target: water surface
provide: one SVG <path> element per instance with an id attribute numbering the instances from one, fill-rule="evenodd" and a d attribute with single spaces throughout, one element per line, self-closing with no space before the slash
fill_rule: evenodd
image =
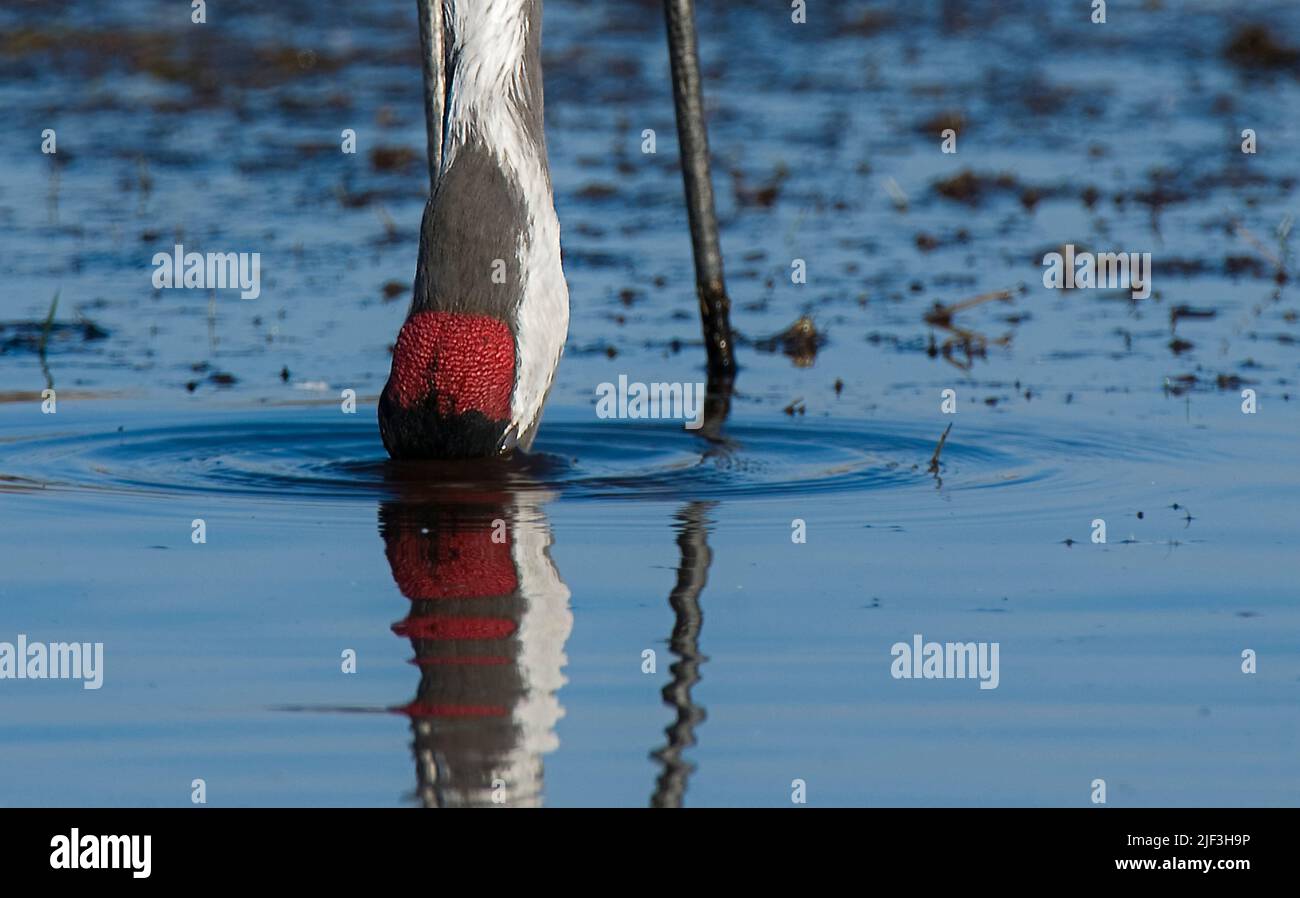
<path id="1" fill-rule="evenodd" d="M 1292 66 L 1250 66 L 1227 51 L 1240 29 L 1261 22 L 1282 43 L 1300 34 L 1293 5 L 1169 2 L 1113 11 L 1107 27 L 1042 4 L 838 4 L 793 27 L 785 10 L 744 2 L 700 10 L 720 209 L 743 369 L 721 439 L 709 441 L 671 422 L 597 420 L 593 392 L 602 381 L 704 380 L 658 3 L 592 5 L 547 0 L 548 136 L 573 304 L 571 336 L 534 457 L 490 465 L 400 466 L 384 459 L 372 406 L 407 302 L 424 189 L 419 78 L 411 4 L 234 4 L 201 32 L 162 3 L 70 4 L 56 15 L 22 6 L 0 10 L 0 98 L 12 124 L 0 137 L 0 637 L 104 642 L 104 688 L 57 681 L 0 682 L 0 804 L 186 805 L 197 777 L 214 805 L 610 804 L 787 805 L 796 779 L 813 805 L 1087 805 L 1097 777 L 1114 805 L 1295 805 L 1300 799 L 1296 573 L 1297 304 L 1285 220 L 1296 211 L 1293 143 L 1300 82 Z M 262 252 L 262 297 L 152 290 L 150 257 L 182 240 L 189 249 Z M 1154 295 L 1044 289 L 1041 255 L 1063 244 L 1154 254 Z M 890 647 L 915 635 L 1000 644 L 1000 685 L 890 678 Z M 802 314 L 816 322 L 815 347 L 773 339 Z M 944 322 L 931 306 L 1009 290 Z M 937 124 L 961 120 L 958 154 L 939 153 Z M 36 152 L 45 127 L 60 135 L 55 160 Z M 338 152 L 341 129 L 358 130 L 360 153 Z M 1239 152 L 1243 127 L 1260 133 L 1258 155 Z M 53 385 L 59 411 L 42 415 L 40 391 Z M 792 260 L 807 262 L 808 284 L 790 283 Z M 958 413 L 940 413 L 942 390 L 956 390 Z M 1245 388 L 1257 391 L 1259 413 L 1240 413 Z M 340 410 L 343 389 L 360 395 L 355 416 Z M 1244 649 L 1258 653 L 1258 674 L 1240 672 Z M 640 152 L 645 128 L 657 131 L 658 154 Z M 1090 542 L 1097 518 L 1107 521 L 1107 544 Z"/>

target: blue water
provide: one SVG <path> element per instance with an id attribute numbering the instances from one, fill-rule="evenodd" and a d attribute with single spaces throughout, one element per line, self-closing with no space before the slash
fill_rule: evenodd
<path id="1" fill-rule="evenodd" d="M 743 372 L 719 443 L 665 421 L 598 420 L 593 390 L 604 380 L 704 380 L 659 9 L 546 2 L 547 132 L 574 309 L 569 343 L 533 458 L 483 466 L 411 466 L 386 462 L 373 413 L 407 295 L 384 301 L 385 282 L 409 289 L 425 180 L 412 4 L 232 4 L 201 33 L 163 3 L 69 4 L 59 12 L 0 9 L 0 101 L 11 119 L 0 146 L 0 639 L 104 642 L 104 684 L 0 680 L 0 805 L 188 805 L 198 777 L 212 805 L 603 804 L 791 805 L 792 780 L 804 780 L 809 805 L 1090 805 L 1094 779 L 1105 779 L 1110 806 L 1300 804 L 1296 566 L 1297 300 L 1277 229 L 1296 211 L 1293 152 L 1300 81 L 1290 70 L 1249 71 L 1223 55 L 1238 27 L 1264 21 L 1284 43 L 1300 23 L 1290 4 L 1253 4 L 1249 15 L 1167 0 L 1157 9 L 1112 7 L 1108 26 L 1040 4 L 837 4 L 798 26 L 763 4 L 706 4 L 700 16 L 723 235 Z M 263 295 L 257 300 L 151 288 L 149 258 L 178 240 L 202 250 L 263 252 Z M 1043 288 L 1041 255 L 1062 243 L 1154 254 L 1153 297 Z M 892 645 L 925 639 L 1000 643 L 1000 684 L 891 678 Z M 932 185 L 963 171 L 1017 179 L 969 204 L 945 198 Z M 825 338 L 811 358 L 759 348 L 805 313 Z M 931 306 L 1006 288 L 1014 296 L 957 313 L 958 332 L 926 322 Z M 941 155 L 926 122 L 955 111 L 966 119 L 956 156 Z M 375 168 L 373 147 L 411 147 L 418 162 L 397 172 Z M 59 162 L 37 152 L 44 127 L 59 131 Z M 360 154 L 337 152 L 343 127 L 359 130 Z M 1239 153 L 1241 127 L 1260 132 L 1260 154 Z M 642 129 L 657 129 L 659 153 L 640 153 Z M 891 177 L 909 200 L 900 212 L 882 183 Z M 58 413 L 41 414 L 41 391 L 53 383 Z M 1257 390 L 1259 413 L 1241 414 L 1243 388 Z M 808 284 L 790 283 L 793 258 L 808 262 Z M 57 328 L 37 347 L 55 293 Z M 356 415 L 340 410 L 341 390 L 359 393 Z M 957 391 L 957 414 L 940 412 L 943 389 Z M 780 185 L 769 206 L 751 198 L 766 183 Z"/>

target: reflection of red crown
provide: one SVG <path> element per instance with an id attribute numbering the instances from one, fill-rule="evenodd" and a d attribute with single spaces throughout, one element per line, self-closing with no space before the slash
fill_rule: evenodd
<path id="1" fill-rule="evenodd" d="M 500 706 L 482 705 L 484 706 L 437 704 L 414 701 L 407 705 L 393 710 L 413 718 L 470 718 L 505 717 L 509 715 L 509 709 Z"/>
<path id="2" fill-rule="evenodd" d="M 404 530 L 387 541 L 387 552 L 393 576 L 403 595 L 411 600 L 510 595 L 518 589 L 518 582 L 508 534 L 505 542 L 493 542 L 493 527 L 485 522 L 483 529 L 469 529 L 423 534 L 417 529 Z"/>
<path id="3" fill-rule="evenodd" d="M 429 615 L 408 618 L 393 625 L 393 630 L 397 635 L 417 639 L 440 640 L 483 640 L 504 639 L 514 634 L 518 622 L 507 618 L 479 617 L 467 617 L 444 615 Z"/>

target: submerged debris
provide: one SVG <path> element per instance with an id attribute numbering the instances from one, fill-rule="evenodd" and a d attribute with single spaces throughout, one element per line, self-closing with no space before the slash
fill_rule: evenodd
<path id="1" fill-rule="evenodd" d="M 966 127 L 966 117 L 959 111 L 945 111 L 937 114 L 918 123 L 916 129 L 918 133 L 939 138 L 945 130 L 951 130 L 960 136 Z"/>
<path id="2" fill-rule="evenodd" d="M 1174 307 L 1170 311 L 1170 318 L 1171 328 L 1177 325 L 1178 321 L 1182 319 L 1205 320 L 1214 319 L 1217 315 L 1217 310 L 1195 308 L 1185 305 L 1179 305 Z"/>
<path id="3" fill-rule="evenodd" d="M 63 344 L 84 343 L 101 340 L 109 336 L 109 332 L 88 319 L 71 322 L 58 322 L 50 320 L 0 322 L 0 353 L 29 351 L 44 355 L 45 350 Z"/>
<path id="4" fill-rule="evenodd" d="M 1199 376 L 1193 373 L 1188 373 L 1165 378 L 1163 389 L 1166 394 L 1172 396 L 1183 396 L 1195 390 L 1211 391 L 1215 390 L 1226 391 L 1236 391 L 1246 386 L 1257 385 L 1258 381 L 1244 378 L 1234 373 L 1220 373 L 1212 378 Z"/>
<path id="5" fill-rule="evenodd" d="M 935 182 L 933 188 L 941 197 L 971 205 L 978 205 L 988 193 L 999 191 L 1013 191 L 1019 188 L 1015 177 L 1006 173 L 995 175 L 978 175 L 969 169 L 965 169 L 958 174 L 949 178 Z"/>
<path id="6" fill-rule="evenodd" d="M 1014 294 L 1012 290 L 1000 290 L 987 293 L 949 305 L 944 305 L 936 301 L 931 309 L 925 313 L 924 320 L 931 325 L 947 328 L 952 326 L 952 317 L 959 312 L 982 304 L 991 301 L 998 301 L 1007 302 L 1013 300 Z"/>
<path id="7" fill-rule="evenodd" d="M 406 146 L 379 146 L 372 149 L 369 154 L 371 166 L 375 171 L 384 172 L 398 172 L 408 170 L 424 162 L 424 154 Z"/>
<path id="8" fill-rule="evenodd" d="M 941 353 L 945 360 L 962 370 L 971 370 L 975 357 L 985 357 L 989 344 L 1005 346 L 1011 343 L 1011 333 L 992 340 L 982 333 L 955 325 L 952 319 L 959 312 L 992 301 L 1010 301 L 1015 294 L 1010 290 L 1002 290 L 984 294 L 947 306 L 937 302 L 924 315 L 924 319 L 928 324 L 950 332 L 941 348 L 936 345 L 932 333 L 927 353 L 932 359 Z M 960 350 L 965 357 L 964 361 L 954 358 L 954 353 Z"/>
<path id="9" fill-rule="evenodd" d="M 732 169 L 733 191 L 737 205 L 743 207 L 771 208 L 779 197 L 781 188 L 789 176 L 789 170 L 783 165 L 779 165 L 773 174 L 766 182 L 752 187 L 748 185 L 746 175 L 739 170 Z"/>
<path id="10" fill-rule="evenodd" d="M 1244 26 L 1237 31 L 1225 48 L 1224 55 L 1228 61 L 1240 67 L 1258 69 L 1300 69 L 1300 49 L 1285 45 L 1276 40 L 1267 27 L 1259 24 Z"/>
<path id="11" fill-rule="evenodd" d="M 1225 270 L 1232 275 L 1246 271 L 1258 277 L 1271 274 L 1278 285 L 1287 283 L 1289 279 L 1287 271 L 1287 261 L 1291 252 L 1288 243 L 1294 219 L 1289 215 L 1276 227 L 1277 247 L 1275 252 L 1239 221 L 1231 221 L 1230 228 L 1234 234 L 1250 243 L 1274 268 L 1271 272 L 1266 270 L 1259 259 L 1247 256 L 1229 256 L 1225 261 Z"/>
<path id="12" fill-rule="evenodd" d="M 761 351 L 770 352 L 780 351 L 792 359 L 797 367 L 810 367 L 814 362 L 819 348 L 825 344 L 825 337 L 819 333 L 813 321 L 807 316 L 802 316 L 786 330 L 756 342 L 755 347 Z"/>
<path id="13" fill-rule="evenodd" d="M 0 58 L 23 60 L 36 57 L 52 61 L 56 67 L 100 76 L 107 67 L 133 74 L 144 74 L 165 83 L 183 85 L 205 100 L 215 99 L 231 89 L 276 87 L 315 75 L 338 71 L 360 56 L 360 51 L 341 55 L 280 44 L 248 47 L 247 42 L 198 29 L 163 30 L 153 29 L 71 28 L 51 20 L 49 27 L 11 29 L 0 35 Z"/>
<path id="14" fill-rule="evenodd" d="M 871 36 L 889 27 L 893 22 L 893 16 L 886 12 L 878 10 L 865 10 L 855 19 L 841 25 L 843 33 L 861 36 Z"/>
<path id="15" fill-rule="evenodd" d="M 914 239 L 917 249 L 923 252 L 929 252 L 939 248 L 956 244 L 966 245 L 970 242 L 970 233 L 964 228 L 959 228 L 949 236 L 939 236 L 926 232 L 917 233 Z"/>
<path id="16" fill-rule="evenodd" d="M 613 184 L 599 181 L 593 181 L 585 184 L 575 193 L 579 198 L 596 201 L 608 200 L 619 196 L 619 188 Z"/>

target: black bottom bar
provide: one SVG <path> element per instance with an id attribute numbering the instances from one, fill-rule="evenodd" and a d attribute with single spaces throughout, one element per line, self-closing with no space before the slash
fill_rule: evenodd
<path id="1" fill-rule="evenodd" d="M 739 881 L 805 873 L 822 878 L 832 869 L 867 887 L 882 873 L 910 871 L 930 885 L 952 881 L 1063 883 L 1100 877 L 1180 882 L 1197 875 L 1221 885 L 1252 873 L 1287 874 L 1297 818 L 1295 810 L 1097 810 L 923 810 L 801 811 L 814 817 L 736 810 L 672 817 L 574 811 L 546 819 L 535 814 L 473 814 L 450 821 L 440 815 L 376 810 L 34 810 L 0 812 L 0 859 L 7 887 L 28 880 L 218 886 L 285 880 L 295 885 L 334 888 L 354 881 L 390 887 L 394 880 L 462 882 L 467 875 L 494 889 L 530 876 L 549 889 L 591 879 L 612 860 L 634 882 L 653 882 L 655 872 L 690 880 L 685 871 L 700 866 Z M 75 869 L 68 849 L 75 832 L 79 849 Z M 96 859 L 110 869 L 84 869 Z M 149 835 L 133 840 L 98 838 Z"/>

